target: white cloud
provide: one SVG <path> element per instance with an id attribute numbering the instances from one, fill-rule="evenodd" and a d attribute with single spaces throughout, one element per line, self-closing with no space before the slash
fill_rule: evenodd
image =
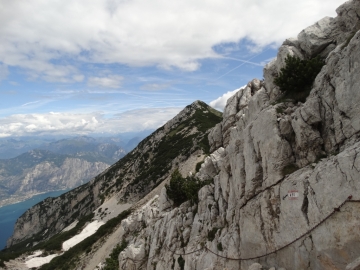
<path id="1" fill-rule="evenodd" d="M 141 0 L 116 1 L 112 0 L 56 0 L 52 1 L 34 0 L 30 1 L 14 0 L 0 0 L 0 62 L 9 66 L 17 66 L 29 71 L 29 78 L 50 81 L 70 82 L 82 80 L 81 73 L 74 62 L 81 61 L 100 63 L 120 63 L 133 66 L 155 65 L 164 68 L 178 68 L 191 71 L 199 68 L 201 59 L 218 56 L 213 48 L 225 43 L 237 44 L 240 40 L 246 38 L 252 42 L 257 49 L 269 44 L 282 42 L 285 38 L 296 35 L 305 27 L 327 15 L 334 16 L 336 7 L 344 0 L 327 0 L 325 6 L 323 0 L 304 0 L 296 3 L 286 0 L 247 0 L 235 1 L 229 0 L 217 1 L 185 0 L 181 1 Z"/>
<path id="2" fill-rule="evenodd" d="M 29 105 L 36 104 L 42 102 L 39 100 L 37 101 L 28 102 L 26 103 L 21 105 L 21 107 L 28 106 Z"/>
<path id="3" fill-rule="evenodd" d="M 85 76 L 81 74 L 77 74 L 79 75 L 73 75 L 72 78 L 75 82 L 82 82 L 83 81 Z"/>
<path id="4" fill-rule="evenodd" d="M 96 87 L 113 88 L 120 88 L 123 77 L 118 75 L 110 75 L 106 77 L 89 77 L 88 80 L 88 85 L 92 87 Z"/>
<path id="5" fill-rule="evenodd" d="M 5 80 L 9 73 L 7 66 L 6 65 L 2 65 L 0 62 L 0 81 Z"/>
<path id="6" fill-rule="evenodd" d="M 109 121 L 103 126 L 110 125 L 105 128 L 107 129 L 111 129 L 115 132 L 114 128 L 119 126 L 128 131 L 132 131 L 150 129 L 154 129 L 158 128 L 177 115 L 183 108 L 174 107 L 170 108 L 150 108 L 133 110 L 129 111 L 116 115 L 116 117 L 110 121 Z"/>
<path id="7" fill-rule="evenodd" d="M 127 111 L 110 118 L 105 117 L 102 112 L 96 112 L 84 114 L 68 113 L 58 113 L 52 112 L 45 114 L 17 114 L 2 118 L 0 118 L 0 137 L 17 136 L 41 134 L 73 135 L 78 134 L 105 133 L 114 133 L 114 134 L 133 131 L 139 131 L 149 129 L 155 129 L 161 126 L 176 115 L 182 108 L 150 108 L 148 109 L 142 109 Z"/>
<path id="8" fill-rule="evenodd" d="M 146 84 L 141 87 L 142 90 L 151 91 L 158 91 L 166 89 L 170 87 L 170 84 L 168 83 L 149 83 L 151 84 Z"/>
<path id="9" fill-rule="evenodd" d="M 246 87 L 244 86 L 238 89 L 232 90 L 234 91 L 229 91 L 216 99 L 210 102 L 209 105 L 216 109 L 220 111 L 223 111 L 227 102 L 228 99 L 240 90 L 240 89 Z"/>

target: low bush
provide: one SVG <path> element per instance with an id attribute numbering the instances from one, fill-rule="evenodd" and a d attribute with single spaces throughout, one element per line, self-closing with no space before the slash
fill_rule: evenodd
<path id="1" fill-rule="evenodd" d="M 126 248 L 128 244 L 127 242 L 123 240 L 120 246 L 118 243 L 117 246 L 114 248 L 109 256 L 109 258 L 106 258 L 106 266 L 102 269 L 105 270 L 118 270 L 119 268 L 119 264 L 118 257 L 121 252 Z"/>
<path id="2" fill-rule="evenodd" d="M 309 94 L 313 83 L 317 75 L 320 71 L 325 62 L 322 58 L 318 56 L 311 59 L 306 59 L 302 60 L 298 57 L 288 55 L 285 60 L 285 67 L 281 68 L 279 75 L 274 81 L 275 85 L 277 85 L 284 94 L 282 99 L 292 99 L 298 101 L 305 102 L 306 98 Z"/>
<path id="3" fill-rule="evenodd" d="M 208 232 L 208 237 L 207 237 L 210 242 L 214 240 L 215 238 L 215 236 L 217 232 L 219 229 L 220 228 L 214 227 L 216 228 L 211 228 L 213 229 Z"/>
<path id="4" fill-rule="evenodd" d="M 201 181 L 194 177 L 188 177 L 184 178 L 177 169 L 172 174 L 170 181 L 170 185 L 166 185 L 167 195 L 174 203 L 175 206 L 178 206 L 184 202 L 190 200 L 192 204 L 198 203 L 198 191 L 204 186 L 210 183 L 210 181 Z"/>
<path id="5" fill-rule="evenodd" d="M 179 256 L 177 261 L 181 270 L 184 270 L 185 262 L 185 261 L 181 255 Z"/>
<path id="6" fill-rule="evenodd" d="M 196 172 L 199 172 L 200 169 L 202 164 L 205 162 L 203 161 L 201 161 L 197 163 L 196 166 Z"/>
<path id="7" fill-rule="evenodd" d="M 300 168 L 297 165 L 292 163 L 293 164 L 289 164 L 283 167 L 282 172 L 283 176 L 289 175 L 290 174 L 298 170 Z"/>

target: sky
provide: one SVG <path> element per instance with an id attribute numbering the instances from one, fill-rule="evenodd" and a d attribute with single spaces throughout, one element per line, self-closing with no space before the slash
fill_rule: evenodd
<path id="1" fill-rule="evenodd" d="M 0 137 L 52 134 L 73 135 L 113 134 L 157 128 L 173 117 L 183 108 L 196 100 L 201 100 L 222 110 L 228 98 L 253 78 L 262 79 L 263 66 L 276 56 L 277 49 L 286 38 L 295 37 L 301 30 L 326 16 L 336 17 L 335 9 L 344 1 L 334 0 L 304 0 L 296 3 L 292 0 L 183 0 L 179 1 L 151 0 L 0 0 Z"/>

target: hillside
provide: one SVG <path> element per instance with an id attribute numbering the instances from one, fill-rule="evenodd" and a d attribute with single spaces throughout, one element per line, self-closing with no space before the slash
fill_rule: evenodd
<path id="1" fill-rule="evenodd" d="M 183 172 L 195 171 L 195 167 L 198 162 L 202 162 L 209 149 L 207 136 L 210 129 L 221 120 L 221 114 L 204 103 L 197 101 L 183 109 L 178 115 L 145 139 L 130 153 L 86 184 L 79 187 L 57 198 L 50 198 L 28 210 L 16 223 L 14 234 L 8 242 L 8 247 L 25 240 L 27 244 L 48 238 L 59 232 L 76 219 L 88 215 L 103 203 L 114 196 L 123 203 L 134 203 L 147 194 L 155 187 L 167 179 L 174 169 L 183 166 Z"/>
<path id="2" fill-rule="evenodd" d="M 48 199 L 26 212 L 17 222 L 14 234 L 8 242 L 8 249 L 0 253 L 8 269 L 15 269 L 24 259 L 18 255 L 39 249 L 47 252 L 47 256 L 58 256 L 49 263 L 42 265 L 39 269 L 121 269 L 174 270 L 197 269 L 217 270 L 296 269 L 360 269 L 360 214 L 359 210 L 360 194 L 360 106 L 360 30 L 360 0 L 348 1 L 338 8 L 336 18 L 326 17 L 300 32 L 297 38 L 286 39 L 280 48 L 276 58 L 264 67 L 264 80 L 254 79 L 228 100 L 222 119 L 213 109 L 198 101 L 187 107 L 177 116 L 140 143 L 138 147 L 118 162 L 86 184 L 55 199 Z M 322 66 L 309 88 L 300 89 L 300 93 L 292 93 L 291 86 L 280 88 L 276 82 L 286 73 L 289 56 L 297 56 L 300 65 L 315 58 L 322 59 Z M 94 234 L 61 255 L 61 244 L 83 228 L 99 222 L 105 222 Z M 79 220 L 72 232 L 56 234 L 75 220 Z M 194 192 L 189 196 L 181 193 Z"/>

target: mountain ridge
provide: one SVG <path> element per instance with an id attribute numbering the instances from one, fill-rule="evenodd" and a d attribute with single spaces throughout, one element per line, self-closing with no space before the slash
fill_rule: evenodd
<path id="1" fill-rule="evenodd" d="M 132 202 L 132 207 L 116 220 L 116 225 L 104 239 L 95 238 L 90 246 L 76 248 L 78 259 L 67 253 L 56 258 L 42 269 L 62 269 L 61 261 L 71 268 L 91 270 L 111 265 L 106 258 L 117 244 L 124 243 L 112 262 L 120 269 L 147 269 L 152 270 L 179 269 L 237 269 L 355 269 L 359 268 L 360 241 L 358 201 L 360 197 L 360 160 L 358 156 L 360 149 L 360 81 L 358 75 L 360 71 L 360 0 L 351 0 L 338 7 L 336 18 L 325 18 L 303 30 L 296 39 L 287 39 L 280 48 L 276 58 L 264 67 L 264 81 L 254 79 L 227 101 L 222 120 L 204 134 L 197 132 L 196 117 L 206 115 L 203 105 L 198 102 L 186 108 L 176 117 L 143 141 L 138 148 L 84 186 L 70 192 L 62 198 L 62 203 L 55 200 L 46 202 L 42 209 L 35 207 L 18 220 L 16 231 L 8 247 L 27 238 L 24 227 L 35 229 L 35 223 L 31 223 L 30 213 L 35 216 L 36 225 L 55 233 L 50 224 L 43 223 L 38 213 L 42 213 L 56 224 L 56 217 L 47 214 L 56 210 L 50 206 L 58 203 L 58 208 L 72 206 L 77 212 L 67 209 L 62 215 L 69 223 L 72 219 L 68 215 L 83 216 L 115 199 L 117 203 L 107 210 L 113 211 L 125 202 Z M 291 99 L 281 100 L 283 94 L 273 81 L 278 77 L 288 55 L 294 55 L 304 60 L 319 55 L 325 58 L 325 64 L 315 79 L 309 95 L 304 103 Z M 158 183 L 167 182 L 176 168 L 185 176 L 191 171 L 199 180 L 211 179 L 212 183 L 201 188 L 198 193 L 198 203 L 184 202 L 178 208 L 173 204 L 165 188 Z M 159 166 L 153 170 L 145 161 L 152 156 L 143 156 L 151 150 L 156 149 L 157 157 L 162 157 L 170 167 Z M 138 168 L 147 168 L 149 174 L 139 175 Z M 198 149 L 199 144 L 208 140 L 209 144 L 204 148 Z M 27 239 L 29 245 L 33 245 L 36 239 Z M 140 204 L 138 197 L 148 195 Z M 189 124 L 181 126 L 180 118 Z M 190 137 L 193 131 L 197 134 L 196 139 Z M 185 143 L 178 145 L 179 139 L 184 139 Z M 184 159 L 185 153 L 190 153 L 190 157 Z M 354 200 L 348 204 L 350 194 Z M 120 164 L 123 169 L 115 170 Z M 169 164 L 167 157 L 173 158 Z"/>
<path id="2" fill-rule="evenodd" d="M 60 198 L 50 199 L 47 204 L 50 208 L 46 214 L 43 210 L 45 206 L 37 205 L 30 209 L 21 217 L 17 220 L 13 237 L 8 242 L 8 247 L 35 235 L 40 235 L 47 230 L 47 238 L 58 232 L 72 222 L 77 217 L 88 215 L 98 207 L 107 199 L 116 194 L 121 201 L 134 202 L 144 195 L 151 191 L 151 189 L 169 177 L 172 165 L 166 171 L 164 168 L 158 169 L 147 165 L 143 156 L 150 160 L 154 158 L 162 162 L 171 160 L 172 164 L 184 162 L 189 157 L 181 154 L 191 152 L 200 158 L 203 156 L 203 146 L 198 146 L 198 140 L 204 140 L 206 133 L 202 132 L 207 129 L 209 124 L 206 123 L 210 117 L 214 124 L 221 120 L 220 113 L 211 108 L 203 102 L 197 101 L 187 107 L 171 120 L 146 138 L 131 152 L 89 182 L 65 194 Z M 187 121 L 187 124 L 196 123 L 200 123 L 201 132 L 193 129 L 191 135 L 185 136 L 181 142 L 172 139 L 177 138 L 182 131 L 188 130 L 190 126 L 181 126 L 181 121 Z M 169 147 L 176 147 L 181 148 L 181 153 L 172 152 L 168 156 L 164 156 L 163 150 L 154 154 L 149 152 L 160 145 L 165 150 Z M 141 174 L 139 169 L 146 172 Z M 70 204 L 71 208 L 63 205 Z M 59 220 L 60 215 L 62 217 L 60 222 Z M 40 217 L 45 214 L 47 216 Z"/>

